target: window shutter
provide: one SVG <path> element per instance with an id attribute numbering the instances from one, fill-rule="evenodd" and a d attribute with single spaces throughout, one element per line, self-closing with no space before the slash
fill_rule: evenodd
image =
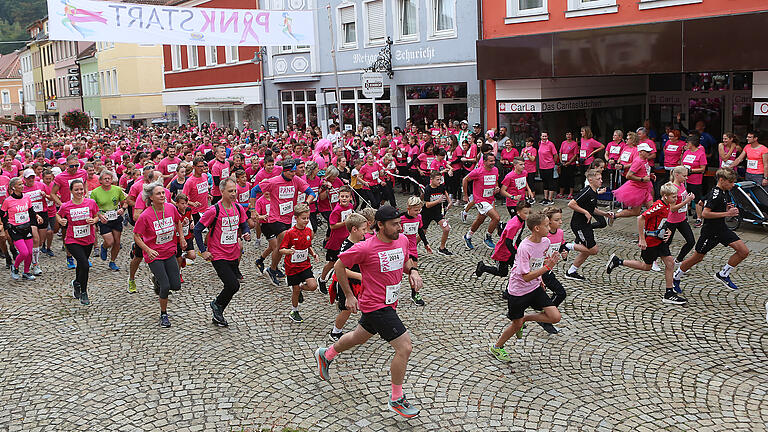
<path id="1" fill-rule="evenodd" d="M 386 38 L 385 18 L 384 11 L 383 0 L 376 0 L 367 3 L 367 16 L 368 24 L 369 40 L 373 41 Z"/>
<path id="2" fill-rule="evenodd" d="M 349 6 L 340 9 L 340 20 L 342 25 L 346 24 L 355 23 L 355 10 L 353 6 Z"/>

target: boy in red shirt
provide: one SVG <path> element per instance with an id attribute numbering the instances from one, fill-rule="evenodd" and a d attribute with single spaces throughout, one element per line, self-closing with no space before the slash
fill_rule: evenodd
<path id="1" fill-rule="evenodd" d="M 291 299 L 292 307 L 289 317 L 296 322 L 304 322 L 299 313 L 298 304 L 304 301 L 302 291 L 314 291 L 318 285 L 311 268 L 310 256 L 314 259 L 319 258 L 312 248 L 313 230 L 308 227 L 310 211 L 308 205 L 304 203 L 295 205 L 294 212 L 297 224 L 286 232 L 280 245 L 279 253 L 285 256 L 284 262 L 287 285 L 292 287 L 292 295 Z"/>
<path id="2" fill-rule="evenodd" d="M 662 302 L 668 304 L 683 305 L 688 302 L 674 291 L 673 282 L 674 262 L 669 249 L 669 243 L 670 231 L 665 227 L 667 218 L 669 214 L 671 205 L 675 204 L 677 197 L 677 187 L 671 183 L 665 183 L 660 190 L 662 199 L 656 201 L 644 212 L 638 218 L 639 246 L 641 250 L 642 261 L 630 260 L 624 260 L 612 254 L 606 266 L 606 271 L 609 275 L 616 268 L 624 266 L 639 270 L 650 271 L 656 258 L 661 258 L 665 266 L 665 273 L 666 291 Z"/>

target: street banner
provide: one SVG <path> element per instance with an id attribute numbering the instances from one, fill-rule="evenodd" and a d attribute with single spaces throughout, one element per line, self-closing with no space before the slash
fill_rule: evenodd
<path id="1" fill-rule="evenodd" d="M 49 40 L 60 40 L 116 42 L 144 44 L 202 45 L 219 46 L 263 46 L 314 45 L 314 20 L 312 11 L 276 11 L 237 9 L 187 8 L 140 4 L 107 2 L 88 0 L 48 0 Z"/>

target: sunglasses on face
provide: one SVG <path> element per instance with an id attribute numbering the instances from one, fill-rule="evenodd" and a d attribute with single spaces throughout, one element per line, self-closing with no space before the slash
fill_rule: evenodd
<path id="1" fill-rule="evenodd" d="M 78 168 L 81 166 L 78 164 L 70 164 L 72 165 L 67 165 L 71 168 Z"/>

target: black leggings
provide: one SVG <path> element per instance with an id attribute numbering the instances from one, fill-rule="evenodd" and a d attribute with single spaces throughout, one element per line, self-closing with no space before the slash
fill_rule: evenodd
<path id="1" fill-rule="evenodd" d="M 562 166 L 561 171 L 559 177 L 559 186 L 567 193 L 573 190 L 573 184 L 575 176 L 576 170 L 576 165 L 570 165 L 568 166 Z"/>
<path id="2" fill-rule="evenodd" d="M 695 239 L 691 228 L 687 220 L 676 223 L 671 223 L 667 222 L 667 227 L 671 232 L 668 243 L 671 243 L 675 233 L 678 229 L 685 240 L 685 243 L 682 247 L 676 259 L 678 262 L 682 262 L 695 245 Z"/>
<path id="3" fill-rule="evenodd" d="M 239 273 L 238 260 L 215 260 L 211 262 L 217 274 L 224 286 L 222 290 L 215 300 L 216 305 L 218 305 L 222 311 L 227 307 L 235 293 L 239 291 L 240 287 L 240 283 L 237 277 Z"/>
<path id="4" fill-rule="evenodd" d="M 542 277 L 542 281 L 546 287 L 546 288 L 550 289 L 553 293 L 551 297 L 551 300 L 554 306 L 558 306 L 563 302 L 566 297 L 566 292 L 564 288 L 561 283 L 557 279 L 552 271 L 547 271 Z"/>
<path id="5" fill-rule="evenodd" d="M 181 287 L 180 274 L 177 260 L 175 255 L 163 260 L 157 259 L 148 264 L 149 267 L 155 277 L 159 290 L 159 299 L 168 299 L 169 290 L 179 290 Z"/>
<path id="6" fill-rule="evenodd" d="M 393 207 L 398 207 L 395 199 L 393 187 L 391 183 L 388 182 L 381 186 L 381 192 L 380 201 L 387 201 Z"/>
<path id="7" fill-rule="evenodd" d="M 316 211 L 314 212 L 310 212 L 310 223 L 314 232 L 317 232 L 318 226 L 319 228 L 318 213 L 320 213 Z"/>
<path id="8" fill-rule="evenodd" d="M 487 265 L 480 261 L 481 268 L 484 273 L 488 273 L 500 277 L 504 277 L 508 276 L 509 268 L 513 265 L 515 256 L 514 253 L 507 261 L 503 262 L 499 262 L 497 267 Z"/>
<path id="9" fill-rule="evenodd" d="M 87 287 L 89 272 L 89 268 L 88 259 L 93 249 L 93 244 L 83 245 L 72 243 L 66 244 L 66 249 L 75 260 L 77 264 L 76 267 L 76 274 L 75 281 L 79 284 L 81 292 L 87 292 Z"/>
<path id="10" fill-rule="evenodd" d="M 360 204 L 360 209 L 365 208 L 369 203 L 371 207 L 377 209 L 380 205 L 380 197 L 378 187 L 375 186 L 370 189 L 362 189 L 358 190 L 359 194 L 363 199 Z M 366 200 L 368 203 L 367 205 Z"/>

